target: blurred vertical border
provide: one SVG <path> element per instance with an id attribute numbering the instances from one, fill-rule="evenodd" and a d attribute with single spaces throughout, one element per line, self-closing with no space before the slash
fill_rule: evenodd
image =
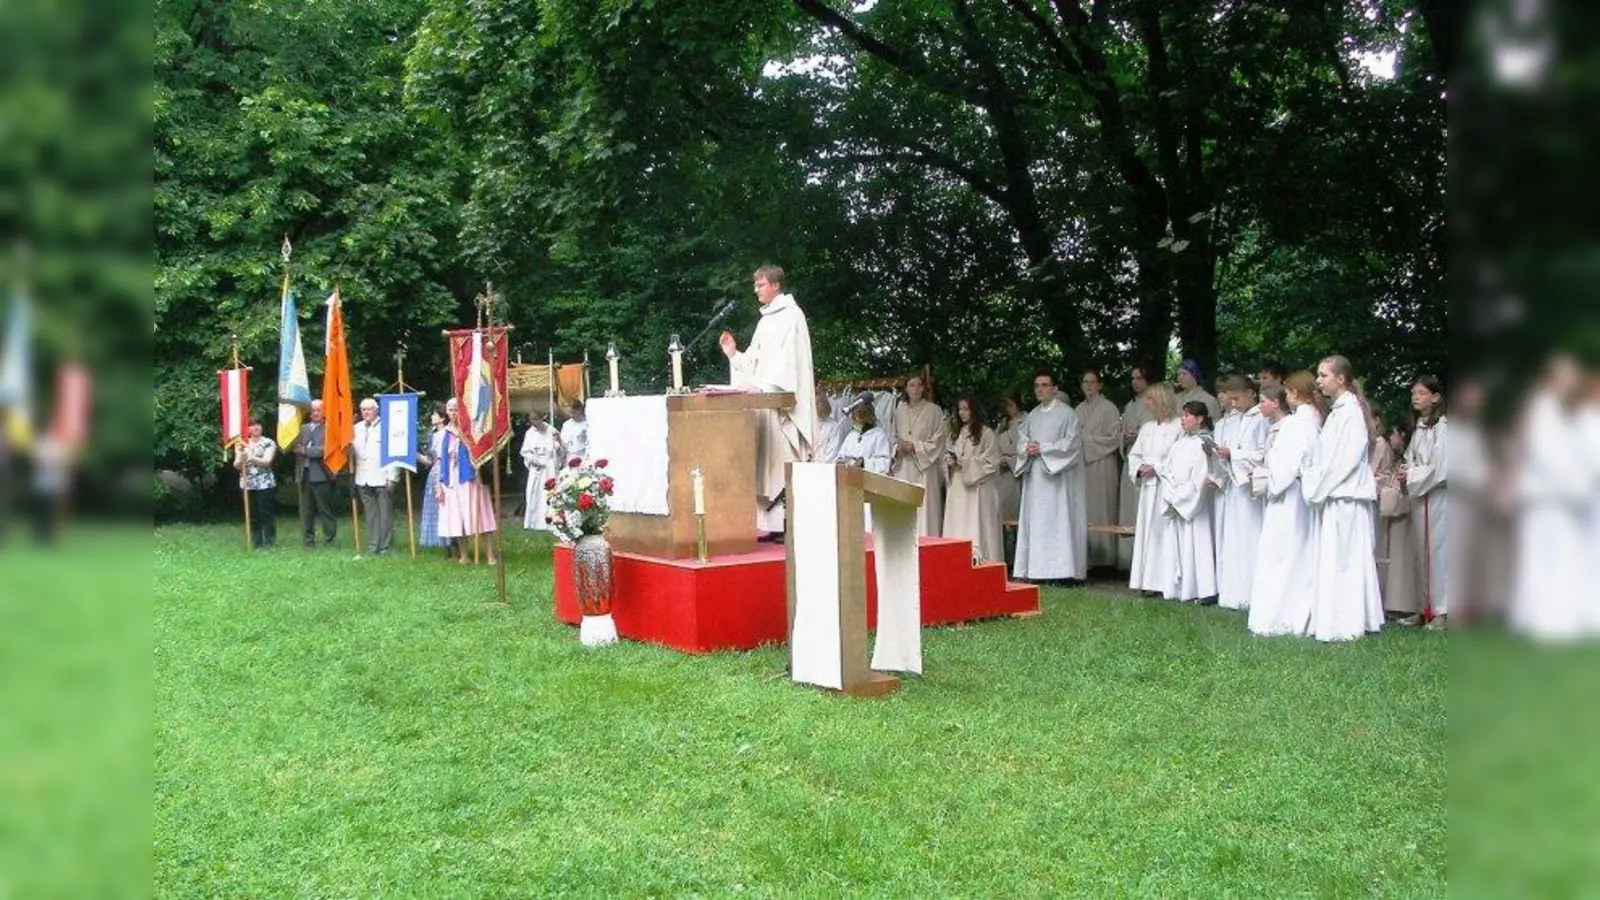
<path id="1" fill-rule="evenodd" d="M 68 526 L 48 545 L 35 543 L 26 514 L 32 484 L 26 447 L 12 454 L 0 486 L 19 502 L 0 507 L 9 524 L 0 540 L 0 897 L 108 897 L 149 895 L 151 822 L 150 501 L 152 294 L 152 8 L 149 3 L 0 0 L 0 309 L 26 294 L 32 312 L 28 339 L 36 434 L 44 430 L 52 414 L 58 365 L 79 359 L 93 377 L 90 429 L 73 475 Z"/>

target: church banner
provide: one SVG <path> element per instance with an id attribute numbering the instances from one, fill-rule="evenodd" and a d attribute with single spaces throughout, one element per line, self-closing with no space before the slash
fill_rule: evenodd
<path id="1" fill-rule="evenodd" d="M 378 397 L 380 421 L 380 435 L 379 466 L 384 467 L 393 465 L 417 472 L 419 395 L 412 393 L 395 394 L 383 394 Z"/>
<path id="2" fill-rule="evenodd" d="M 507 372 L 508 333 L 505 328 L 495 328 L 446 331 L 452 367 L 452 386 L 459 408 L 461 436 L 468 448 L 474 466 L 481 466 L 507 443 L 511 435 Z"/>

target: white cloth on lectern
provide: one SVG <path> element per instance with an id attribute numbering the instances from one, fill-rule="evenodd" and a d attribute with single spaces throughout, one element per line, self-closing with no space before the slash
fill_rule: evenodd
<path id="1" fill-rule="evenodd" d="M 615 512 L 668 516 L 668 422 L 665 396 L 592 398 L 586 406 L 589 443 L 589 461 L 608 460 L 607 472 L 615 484 L 610 508 Z"/>
<path id="2" fill-rule="evenodd" d="M 870 664 L 872 671 L 922 673 L 919 552 L 917 534 L 918 509 L 888 502 L 874 505 L 872 523 L 874 566 L 878 600 L 877 633 Z"/>
<path id="3" fill-rule="evenodd" d="M 792 469 L 794 495 L 788 501 L 794 527 L 787 538 L 793 571 L 793 610 L 789 635 L 791 680 L 837 690 L 843 689 L 843 641 L 842 600 L 838 574 L 840 566 L 837 471 L 833 465 L 797 464 Z"/>

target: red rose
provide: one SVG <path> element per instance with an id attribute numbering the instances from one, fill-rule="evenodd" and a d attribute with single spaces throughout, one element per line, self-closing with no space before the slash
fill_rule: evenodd
<path id="1" fill-rule="evenodd" d="M 568 467 L 573 468 L 578 468 L 581 464 L 581 459 L 575 456 L 568 460 Z"/>
<path id="2" fill-rule="evenodd" d="M 585 510 L 592 508 L 595 504 L 595 499 L 589 492 L 583 492 L 578 499 L 578 507 Z"/>
<path id="3" fill-rule="evenodd" d="M 607 467 L 608 463 L 607 459 L 602 458 L 596 461 L 594 465 L 596 469 L 603 469 Z"/>
<path id="4" fill-rule="evenodd" d="M 612 493 L 614 484 L 613 480 L 608 477 L 600 478 L 599 486 L 603 494 L 608 494 Z"/>
<path id="5" fill-rule="evenodd" d="M 556 486 L 556 479 L 552 477 L 546 480 L 544 484 L 545 490 L 554 490 Z"/>

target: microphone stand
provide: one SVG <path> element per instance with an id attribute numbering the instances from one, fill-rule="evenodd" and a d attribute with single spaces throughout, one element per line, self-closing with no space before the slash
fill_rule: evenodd
<path id="1" fill-rule="evenodd" d="M 691 354 L 694 347 L 738 306 L 738 298 L 730 300 L 719 309 L 708 322 L 706 326 L 692 339 L 683 345 L 683 356 L 687 360 Z M 671 366 L 669 362 L 665 372 L 650 381 L 648 387 L 653 388 L 671 377 Z"/>

